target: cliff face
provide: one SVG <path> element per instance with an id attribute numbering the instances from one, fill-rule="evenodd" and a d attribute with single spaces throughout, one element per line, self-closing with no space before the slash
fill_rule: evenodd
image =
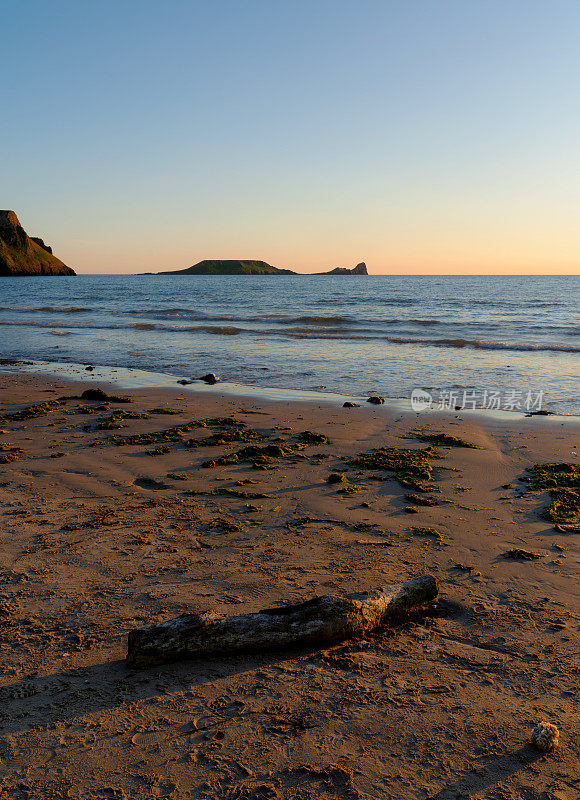
<path id="1" fill-rule="evenodd" d="M 156 273 L 163 275 L 201 275 L 205 274 L 214 275 L 296 275 L 301 274 L 287 269 L 280 269 L 259 260 L 204 260 L 186 269 Z M 362 262 L 352 269 L 342 268 L 336 268 L 328 272 L 316 274 L 321 275 L 368 275 L 366 265 Z"/>
<path id="2" fill-rule="evenodd" d="M 52 254 L 52 249 L 37 237 L 30 238 L 21 226 L 17 216 L 13 211 L 0 211 L 0 276 L 46 276 L 75 275 L 75 272 Z"/>

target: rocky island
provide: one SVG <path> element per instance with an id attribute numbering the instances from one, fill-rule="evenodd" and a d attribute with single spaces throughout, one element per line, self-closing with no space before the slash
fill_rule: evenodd
<path id="1" fill-rule="evenodd" d="M 0 210 L 0 276 L 71 276 L 76 275 L 75 271 L 67 266 L 59 259 L 53 255 L 51 247 L 45 244 L 41 238 L 35 237 L 29 237 L 21 225 L 15 212 L 8 210 Z"/>
<path id="2" fill-rule="evenodd" d="M 225 260 L 217 259 L 215 260 L 203 260 L 186 269 L 160 272 L 159 275 L 297 275 L 301 274 L 288 269 L 281 269 L 259 260 Z M 366 264 L 362 262 L 352 269 L 338 267 L 328 272 L 315 274 L 322 275 L 368 275 Z"/>

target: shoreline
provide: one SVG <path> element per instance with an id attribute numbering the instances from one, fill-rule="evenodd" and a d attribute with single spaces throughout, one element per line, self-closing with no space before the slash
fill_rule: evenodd
<path id="1" fill-rule="evenodd" d="M 0 375 L 28 374 L 85 384 L 89 387 L 98 382 L 112 389 L 133 390 L 150 390 L 207 395 L 215 397 L 244 399 L 276 403 L 316 403 L 335 407 L 346 402 L 356 402 L 366 407 L 370 406 L 376 411 L 416 417 L 418 421 L 425 420 L 456 418 L 459 413 L 466 418 L 490 425 L 503 425 L 523 420 L 533 420 L 535 424 L 549 427 L 562 426 L 572 430 L 580 429 L 580 415 L 556 413 L 552 412 L 547 415 L 529 414 L 524 411 L 510 411 L 486 409 L 451 409 L 429 408 L 419 412 L 412 410 L 410 398 L 385 397 L 385 403 L 381 405 L 367 405 L 367 396 L 327 392 L 319 392 L 292 388 L 255 386 L 224 381 L 209 385 L 200 380 L 189 377 L 129 368 L 105 366 L 92 364 L 92 371 L 87 371 L 87 365 L 68 362 L 45 362 L 14 359 L 15 364 L 0 361 Z M 186 385 L 179 385 L 180 380 L 192 381 Z"/>

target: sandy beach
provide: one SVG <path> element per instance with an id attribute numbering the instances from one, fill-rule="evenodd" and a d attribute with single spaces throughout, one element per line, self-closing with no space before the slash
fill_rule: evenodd
<path id="1" fill-rule="evenodd" d="M 0 502 L 2 553 L 0 601 L 2 714 L 0 798 L 213 798 L 253 800 L 303 798 L 511 798 L 570 800 L 580 797 L 580 608 L 579 601 L 580 531 L 540 516 L 551 500 L 546 491 L 531 490 L 528 468 L 548 462 L 578 463 L 579 428 L 562 418 L 413 414 L 363 404 L 353 409 L 331 404 L 284 403 L 203 392 L 103 389 L 132 398 L 130 404 L 81 400 L 85 384 L 31 375 L 0 375 Z M 366 590 L 429 573 L 438 578 L 439 603 L 425 615 L 368 637 L 328 647 L 314 647 L 185 661 L 141 671 L 125 666 L 128 631 L 188 612 L 210 610 L 229 616 L 323 595 Z M 428 449 L 427 493 L 360 458 L 379 448 Z M 544 719 L 560 728 L 560 745 L 554 753 L 542 754 L 528 744 L 533 726 Z M 247 447 L 268 448 L 261 456 L 227 458 Z"/>

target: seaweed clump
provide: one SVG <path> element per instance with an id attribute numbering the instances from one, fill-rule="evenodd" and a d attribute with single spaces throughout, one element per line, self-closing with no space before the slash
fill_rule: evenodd
<path id="1" fill-rule="evenodd" d="M 307 444 L 324 444 L 328 443 L 328 439 L 325 435 L 307 430 L 300 433 L 296 436 L 297 441 Z"/>
<path id="2" fill-rule="evenodd" d="M 532 490 L 539 490 L 565 488 L 576 488 L 580 489 L 580 464 L 573 464 L 562 462 L 556 463 L 537 464 L 527 469 L 530 477 L 529 483 Z"/>
<path id="3" fill-rule="evenodd" d="M 10 463 L 17 460 L 25 451 L 21 448 L 11 445 L 7 443 L 2 443 L 4 444 L 0 444 L 0 464 L 5 463 Z"/>
<path id="4" fill-rule="evenodd" d="M 300 458 L 296 451 L 303 449 L 305 445 L 268 444 L 264 446 L 251 445 L 236 452 L 225 455 L 219 458 L 210 460 L 203 462 L 201 466 L 205 468 L 241 463 L 251 463 L 255 469 L 268 469 L 272 468 L 272 460 L 293 459 Z"/>
<path id="5" fill-rule="evenodd" d="M 550 504 L 539 512 L 539 516 L 554 523 L 575 523 L 580 515 L 580 465 L 561 462 L 535 465 L 528 469 L 530 489 L 537 491 L 548 490 L 551 500 Z"/>
<path id="6" fill-rule="evenodd" d="M 414 493 L 405 493 L 405 499 L 411 503 L 415 505 L 424 506 L 436 506 L 440 503 L 435 499 L 431 497 L 418 495 Z"/>
<path id="7" fill-rule="evenodd" d="M 62 407 L 65 404 L 58 400 L 50 400 L 43 403 L 32 404 L 18 411 L 0 416 L 0 422 L 19 421 L 35 418 L 47 415 Z"/>
<path id="8" fill-rule="evenodd" d="M 134 412 L 130 411 L 119 410 L 112 413 L 112 414 L 99 420 L 94 430 L 99 430 L 116 429 L 124 427 L 123 420 L 126 419 L 148 419 L 149 415 L 145 413 Z"/>
<path id="9" fill-rule="evenodd" d="M 541 554 L 532 551 L 528 551 L 524 549 L 518 548 L 514 548 L 504 553 L 503 558 L 522 561 L 536 560 L 542 558 Z"/>
<path id="10" fill-rule="evenodd" d="M 393 476 L 402 486 L 425 492 L 429 490 L 425 486 L 425 482 L 432 479 L 432 467 L 430 459 L 441 458 L 431 447 L 423 449 L 416 449 L 385 447 L 367 453 L 361 454 L 351 461 L 351 465 L 368 470 L 382 470 L 391 472 Z"/>
<path id="11" fill-rule="evenodd" d="M 478 446 L 459 437 L 442 433 L 431 433 L 419 431 L 415 431 L 410 434 L 409 438 L 414 438 L 428 443 L 435 446 L 468 448 L 473 449 L 479 449 Z"/>
<path id="12" fill-rule="evenodd" d="M 227 487 L 220 487 L 210 490 L 188 490 L 186 493 L 190 495 L 227 496 L 242 499 L 260 499 L 271 498 L 273 495 L 257 492 L 248 492 Z"/>
<path id="13" fill-rule="evenodd" d="M 208 437 L 200 439 L 188 439 L 184 441 L 184 446 L 187 448 L 210 447 L 227 445 L 231 443 L 240 442 L 247 442 L 258 439 L 262 440 L 266 437 L 249 428 L 242 425 L 236 425 L 223 430 Z"/>
<path id="14" fill-rule="evenodd" d="M 194 429 L 199 428 L 213 427 L 220 428 L 241 428 L 245 426 L 245 423 L 228 417 L 219 417 L 217 418 L 208 418 L 195 420 L 175 426 L 157 431 L 146 433 L 136 434 L 126 437 L 112 436 L 112 443 L 117 446 L 123 446 L 145 444 L 155 444 L 165 442 L 183 442 L 185 434 Z"/>
<path id="15" fill-rule="evenodd" d="M 563 488 L 559 489 L 550 490 L 551 503 L 544 509 L 540 511 L 539 516 L 554 523 L 575 523 L 580 515 L 580 493 L 571 489 Z"/>
<path id="16" fill-rule="evenodd" d="M 170 452 L 170 448 L 165 445 L 161 445 L 151 450 L 147 451 L 147 454 L 151 456 L 156 456 L 168 454 Z"/>
<path id="17" fill-rule="evenodd" d="M 439 543 L 443 543 L 443 535 L 436 528 L 430 527 L 416 526 L 412 526 L 406 529 L 416 536 L 433 538 Z"/>

